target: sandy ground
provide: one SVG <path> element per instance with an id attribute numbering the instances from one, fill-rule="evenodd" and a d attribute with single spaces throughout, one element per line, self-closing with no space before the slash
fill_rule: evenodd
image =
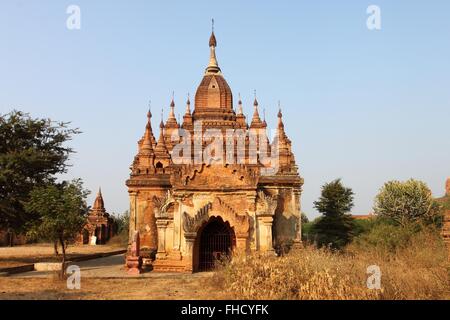
<path id="1" fill-rule="evenodd" d="M 54 262 L 60 261 L 61 258 L 54 255 L 53 245 L 49 244 L 36 244 L 32 245 L 28 245 L 12 247 L 0 247 L 0 268 L 13 267 L 38 262 Z M 96 253 L 101 253 L 119 250 L 124 248 L 118 245 L 105 245 L 97 246 L 81 245 L 79 246 L 69 246 L 67 250 L 68 258 L 75 256 L 86 255 Z M 61 249 L 59 249 L 60 253 Z"/>
<path id="2" fill-rule="evenodd" d="M 225 295 L 215 288 L 211 280 L 212 274 L 203 274 L 185 275 L 165 275 L 155 278 L 130 278 L 102 279 L 86 278 L 81 280 L 81 290 L 71 290 L 67 289 L 65 281 L 58 280 L 54 277 L 42 278 L 0 278 L 0 300 L 23 299 L 39 300 L 44 299 L 59 300 L 63 299 L 76 300 L 84 299 L 117 300 L 140 300 L 145 299 L 154 300 L 169 299 L 195 300 L 228 299 Z"/>
<path id="3" fill-rule="evenodd" d="M 36 271 L 12 275 L 8 277 L 0 277 L 0 300 L 13 299 L 112 299 L 124 300 L 131 299 L 135 300 L 146 299 L 156 300 L 161 299 L 175 299 L 200 300 L 233 298 L 225 296 L 214 282 L 214 273 L 181 274 L 177 273 L 159 273 L 149 272 L 136 276 L 131 276 L 126 273 L 124 266 L 124 255 L 117 255 L 108 257 L 73 263 L 81 268 L 81 290 L 68 290 L 66 281 L 59 280 L 55 272 L 40 272 Z"/>

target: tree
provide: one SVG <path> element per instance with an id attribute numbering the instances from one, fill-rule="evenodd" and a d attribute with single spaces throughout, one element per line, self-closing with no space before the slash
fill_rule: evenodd
<path id="1" fill-rule="evenodd" d="M 128 210 L 127 209 L 124 213 L 120 214 L 116 217 L 114 217 L 115 222 L 117 227 L 117 233 L 119 234 L 123 233 L 127 235 L 129 234 L 129 225 L 130 215 Z"/>
<path id="2" fill-rule="evenodd" d="M 309 220 L 307 216 L 303 211 L 301 214 L 301 222 L 302 224 L 307 223 L 309 223 Z"/>
<path id="3" fill-rule="evenodd" d="M 384 184 L 375 199 L 374 211 L 379 217 L 383 217 L 391 219 L 401 226 L 405 226 L 412 222 L 422 221 L 426 222 L 439 221 L 439 204 L 433 199 L 431 191 L 424 182 L 411 179 L 405 182 L 397 181 L 390 181 Z"/>
<path id="4" fill-rule="evenodd" d="M 70 148 L 65 146 L 65 142 L 71 140 L 72 136 L 79 133 L 78 129 L 72 129 L 68 128 L 69 123 L 57 123 L 47 119 L 33 119 L 28 114 L 15 110 L 7 114 L 0 114 L 0 228 L 18 233 L 23 232 L 27 222 L 37 218 L 34 214 L 25 211 L 23 205 L 29 198 L 29 194 L 33 188 L 46 185 L 54 182 L 56 174 L 65 173 L 68 166 L 67 162 L 69 155 L 74 151 Z"/>
<path id="5" fill-rule="evenodd" d="M 325 184 L 322 188 L 321 196 L 318 201 L 314 201 L 315 208 L 324 215 L 313 226 L 313 231 L 316 235 L 316 241 L 319 246 L 328 245 L 335 249 L 339 249 L 341 248 L 350 242 L 353 236 L 353 218 L 348 214 L 353 206 L 353 191 L 349 188 L 344 187 L 339 178 L 329 183 Z"/>
<path id="6" fill-rule="evenodd" d="M 30 199 L 24 205 L 26 211 L 33 214 L 37 215 L 39 218 L 29 223 L 28 226 L 29 230 L 28 235 L 32 237 L 48 240 L 54 243 L 58 241 L 62 249 L 62 275 L 65 275 L 66 250 L 68 243 L 77 237 L 86 223 L 86 217 L 88 210 L 86 203 L 86 198 L 89 192 L 83 189 L 82 183 L 80 179 L 69 182 L 55 183 L 44 186 L 37 187 L 32 190 L 30 194 Z"/>

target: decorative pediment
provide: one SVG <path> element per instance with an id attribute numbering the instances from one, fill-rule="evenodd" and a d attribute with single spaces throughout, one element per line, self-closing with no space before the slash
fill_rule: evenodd
<path id="1" fill-rule="evenodd" d="M 183 228 L 185 232 L 197 232 L 203 223 L 208 221 L 209 219 L 209 212 L 212 208 L 212 204 L 209 202 L 203 207 L 199 210 L 198 211 L 194 217 L 191 217 L 188 213 L 184 212 L 183 215 Z"/>
<path id="2" fill-rule="evenodd" d="M 256 188 L 258 181 L 259 175 L 256 169 L 250 168 L 244 165 L 209 165 L 204 164 L 200 165 L 187 165 L 181 166 L 175 169 L 171 177 L 171 183 L 175 188 L 182 189 L 194 189 L 217 190 L 243 188 Z"/>
<path id="3" fill-rule="evenodd" d="M 263 190 L 259 190 L 257 194 L 257 209 L 256 211 L 257 215 L 261 216 L 265 215 L 269 216 L 273 216 L 277 207 L 278 200 L 278 196 L 276 195 L 272 195 L 266 194 Z"/>
<path id="4" fill-rule="evenodd" d="M 229 222 L 230 226 L 234 229 L 236 236 L 241 237 L 248 236 L 249 226 L 250 228 L 249 217 L 247 213 L 241 215 L 236 213 L 232 208 L 219 198 L 217 196 L 213 202 L 209 202 L 199 210 L 197 212 L 193 217 L 184 211 L 183 216 L 183 228 L 186 233 L 196 232 L 213 216 L 218 217 L 220 216 L 225 222 Z"/>
<path id="5" fill-rule="evenodd" d="M 164 196 L 165 197 L 159 197 L 153 196 L 152 200 L 155 206 L 154 209 L 155 216 L 157 219 L 160 218 L 169 218 L 170 216 L 169 212 L 171 207 L 175 204 L 175 199 L 172 194 L 170 190 L 168 190 Z"/>

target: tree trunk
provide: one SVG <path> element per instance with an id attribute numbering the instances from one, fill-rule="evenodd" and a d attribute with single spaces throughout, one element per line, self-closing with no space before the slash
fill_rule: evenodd
<path id="1" fill-rule="evenodd" d="M 54 254 L 57 256 L 59 256 L 58 247 L 58 241 L 55 241 L 54 244 Z"/>
<path id="2" fill-rule="evenodd" d="M 14 234 L 10 232 L 8 233 L 9 237 L 9 246 L 12 247 L 14 246 L 13 235 Z"/>
<path id="3" fill-rule="evenodd" d="M 66 250 L 64 240 L 62 236 L 61 236 L 59 240 L 62 248 L 62 260 L 61 273 L 61 277 L 63 280 L 65 275 L 66 269 Z"/>
<path id="4" fill-rule="evenodd" d="M 8 236 L 9 246 L 12 247 L 14 246 L 14 235 L 11 229 L 9 229 L 8 232 Z"/>

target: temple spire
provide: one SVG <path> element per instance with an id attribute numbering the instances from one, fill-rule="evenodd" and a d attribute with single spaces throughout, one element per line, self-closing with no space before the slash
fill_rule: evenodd
<path id="1" fill-rule="evenodd" d="M 186 105 L 186 115 L 189 115 L 187 114 L 191 115 L 191 111 L 190 106 L 191 102 L 190 101 L 190 94 L 188 93 Z"/>
<path id="2" fill-rule="evenodd" d="M 250 128 L 254 128 L 263 127 L 263 124 L 260 118 L 259 112 L 258 109 L 258 103 L 256 95 L 256 91 L 255 89 L 254 96 L 255 96 L 254 101 L 254 112 L 251 123 Z"/>
<path id="3" fill-rule="evenodd" d="M 246 129 L 247 127 L 246 118 L 243 112 L 243 107 L 240 93 L 239 92 L 238 108 L 237 112 L 236 119 L 239 124 L 241 128 Z"/>
<path id="4" fill-rule="evenodd" d="M 174 92 L 172 92 L 172 99 L 170 105 L 170 111 L 169 118 L 174 118 L 175 116 L 174 110 L 175 106 L 174 97 Z"/>
<path id="5" fill-rule="evenodd" d="M 169 114 L 165 127 L 169 129 L 177 128 L 179 127 L 175 114 L 175 108 L 174 95 L 174 91 L 172 94 L 172 99 L 170 105 L 170 110 Z"/>
<path id="6" fill-rule="evenodd" d="M 165 143 L 164 134 L 165 127 L 163 121 L 164 120 L 161 120 L 160 125 L 160 132 L 159 137 L 156 148 L 155 149 L 155 155 L 158 156 L 164 155 L 168 153 L 168 151 Z"/>
<path id="7" fill-rule="evenodd" d="M 266 111 L 264 107 L 263 112 L 263 124 L 266 128 L 267 127 L 266 116 Z"/>
<path id="8" fill-rule="evenodd" d="M 279 100 L 278 102 L 278 106 L 279 110 L 278 115 L 278 128 L 284 128 L 284 124 L 282 118 L 283 117 L 282 113 L 281 104 Z"/>
<path id="9" fill-rule="evenodd" d="M 149 155 L 153 153 L 153 146 L 155 146 L 156 142 L 152 132 L 151 121 L 152 114 L 150 110 L 150 108 L 147 114 L 147 122 L 145 132 L 142 141 L 140 149 L 140 154 L 144 154 Z"/>
<path id="10" fill-rule="evenodd" d="M 218 65 L 217 59 L 216 56 L 215 49 L 217 45 L 217 41 L 214 32 L 214 19 L 212 19 L 212 32 L 209 41 L 210 53 L 210 57 L 208 66 L 205 73 L 208 74 L 216 74 L 220 72 L 221 71 Z"/>
<path id="11" fill-rule="evenodd" d="M 241 97 L 240 93 L 239 92 L 238 108 L 238 115 L 243 115 L 243 109 Z"/>
<path id="12" fill-rule="evenodd" d="M 101 190 L 101 187 L 100 187 L 93 205 L 92 210 L 94 212 L 103 212 L 105 211 L 104 202 Z"/>

